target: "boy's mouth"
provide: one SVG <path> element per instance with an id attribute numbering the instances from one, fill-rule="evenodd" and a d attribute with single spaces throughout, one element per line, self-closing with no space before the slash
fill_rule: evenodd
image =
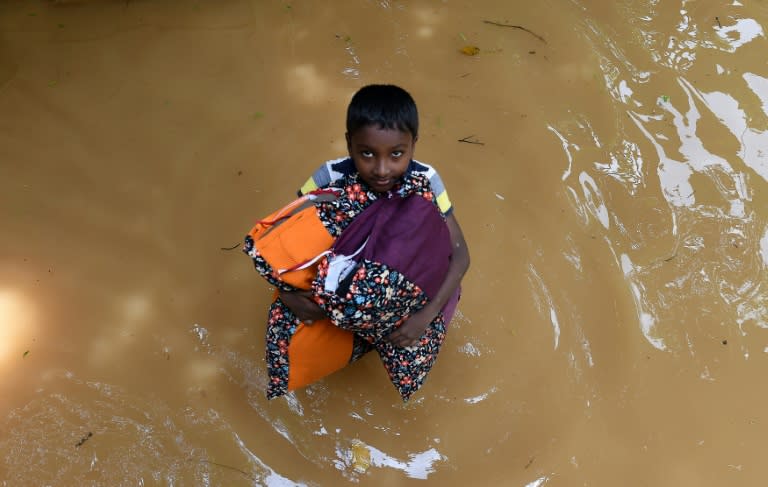
<path id="1" fill-rule="evenodd" d="M 392 185 L 392 179 L 374 179 L 369 182 L 373 189 L 380 190 L 388 190 Z"/>

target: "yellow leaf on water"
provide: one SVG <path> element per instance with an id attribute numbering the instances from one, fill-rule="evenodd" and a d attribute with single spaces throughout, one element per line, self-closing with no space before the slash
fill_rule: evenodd
<path id="1" fill-rule="evenodd" d="M 358 473 L 365 473 L 371 465 L 371 460 L 370 451 L 364 443 L 356 439 L 352 444 L 352 468 Z"/>
<path id="2" fill-rule="evenodd" d="M 459 51 L 463 54 L 469 56 L 474 56 L 480 53 L 480 48 L 476 46 L 473 46 L 469 45 L 464 47 Z"/>

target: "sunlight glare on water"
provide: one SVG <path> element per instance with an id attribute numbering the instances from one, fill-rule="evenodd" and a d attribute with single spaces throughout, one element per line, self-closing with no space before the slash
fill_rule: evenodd
<path id="1" fill-rule="evenodd" d="M 31 302 L 20 293 L 9 290 L 0 289 L 0 367 L 11 361 L 18 363 L 18 359 L 26 356 L 32 343 L 32 338 L 37 330 L 38 324 L 37 314 Z"/>

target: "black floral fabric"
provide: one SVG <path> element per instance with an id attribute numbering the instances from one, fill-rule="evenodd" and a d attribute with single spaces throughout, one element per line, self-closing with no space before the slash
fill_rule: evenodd
<path id="1" fill-rule="evenodd" d="M 366 260 L 362 261 L 353 274 L 348 290 L 341 295 L 325 291 L 323 283 L 328 271 L 328 260 L 324 259 L 318 268 L 318 277 L 312 286 L 318 302 L 326 311 L 337 326 L 353 332 L 376 349 L 391 381 L 405 401 L 420 388 L 436 359 L 445 337 L 445 321 L 441 312 L 430 324 L 414 347 L 396 347 L 387 341 L 386 337 L 404 323 L 408 317 L 423 307 L 428 301 L 426 294 L 415 284 L 407 279 L 403 274 L 380 263 Z"/>
<path id="2" fill-rule="evenodd" d="M 269 308 L 266 332 L 266 363 L 269 380 L 266 393 L 269 400 L 287 393 L 290 368 L 289 355 L 288 351 L 290 343 L 300 323 L 298 318 L 278 297 Z M 348 363 L 353 363 L 375 348 L 362 337 L 355 336 L 353 340 L 353 349 Z"/>
<path id="3" fill-rule="evenodd" d="M 350 364 L 373 350 L 377 351 L 392 382 L 405 401 L 419 388 L 434 363 L 445 336 L 445 322 L 441 314 L 431 323 L 415 347 L 401 348 L 389 344 L 384 337 L 404 323 L 409 316 L 426 304 L 427 298 L 420 288 L 395 270 L 374 262 L 366 262 L 365 267 L 358 271 L 348 294 L 340 297 L 317 292 L 315 299 L 328 313 L 335 325 L 354 333 L 353 349 L 350 358 Z M 332 237 L 338 238 L 351 222 L 376 200 L 381 197 L 418 195 L 437 205 L 427 177 L 420 174 L 408 172 L 388 194 L 376 194 L 354 173 L 335 182 L 330 186 L 344 189 L 342 196 L 332 201 L 317 202 L 315 206 L 321 221 Z M 278 298 L 270 305 L 266 333 L 266 359 L 268 376 L 267 397 L 271 399 L 287 393 L 290 365 L 288 352 L 291 339 L 300 323 L 298 317 Z M 251 237 L 246 236 L 243 251 L 251 257 L 258 273 L 279 290 L 292 291 L 296 289 L 282 281 L 275 271 L 259 253 Z M 318 273 L 327 268 L 327 259 L 321 259 Z"/>
<path id="4" fill-rule="evenodd" d="M 269 379 L 267 387 L 267 397 L 271 399 L 282 395 L 288 392 L 289 364 L 288 349 L 291 339 L 295 333 L 300 321 L 290 309 L 278 298 L 270 305 L 266 334 L 266 362 Z"/>
<path id="5" fill-rule="evenodd" d="M 334 201 L 321 203 L 317 205 L 319 217 L 333 237 L 338 238 L 343 230 L 363 211 L 375 201 L 381 197 L 419 195 L 432 202 L 437 206 L 434 195 L 430 187 L 428 178 L 421 174 L 408 173 L 395 186 L 390 192 L 381 194 L 373 192 L 355 173 L 332 184 L 332 187 L 342 188 L 344 192 L 343 196 Z"/>

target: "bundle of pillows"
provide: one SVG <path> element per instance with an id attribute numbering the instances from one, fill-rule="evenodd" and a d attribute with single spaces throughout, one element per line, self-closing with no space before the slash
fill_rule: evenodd
<path id="1" fill-rule="evenodd" d="M 314 382 L 356 360 L 369 351 L 377 351 L 392 383 L 405 401 L 420 388 L 436 359 L 458 299 L 458 292 L 431 323 L 415 347 L 393 346 L 386 337 L 426 304 L 437 292 L 446 275 L 451 255 L 450 236 L 444 218 L 431 200 L 418 191 L 405 191 L 388 198 L 371 193 L 364 199 L 348 197 L 355 194 L 345 188 L 330 188 L 308 194 L 258 222 L 245 238 L 244 250 L 252 259 L 257 272 L 280 291 L 311 290 L 315 301 L 326 313 L 329 318 L 306 325 L 277 297 L 270 306 L 266 338 L 268 381 L 267 396 L 273 398 Z M 348 220 L 339 228 L 340 215 Z"/>

